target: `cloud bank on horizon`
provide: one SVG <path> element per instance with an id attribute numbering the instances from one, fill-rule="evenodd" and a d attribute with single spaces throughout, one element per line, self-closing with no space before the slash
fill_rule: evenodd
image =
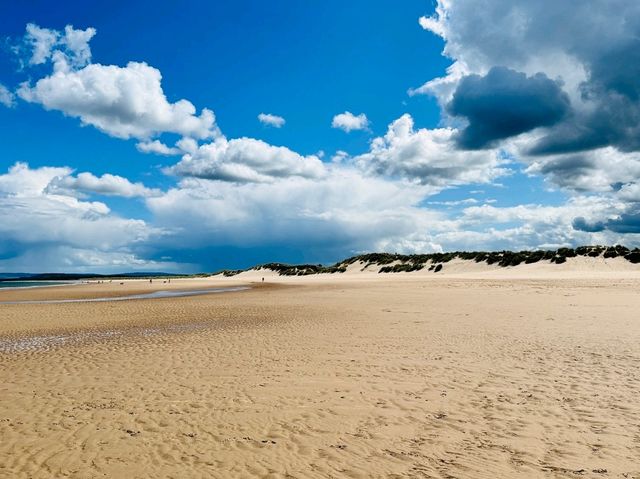
<path id="1" fill-rule="evenodd" d="M 0 103 L 17 115 L 26 103 L 60 113 L 115 139 L 134 140 L 143 162 L 153 156 L 171 159 L 160 171 L 168 185 L 159 189 L 116 174 L 77 170 L 78 165 L 31 167 L 19 158 L 5 159 L 5 172 L 0 174 L 0 270 L 118 271 L 123 270 L 198 270 L 237 266 L 224 261 L 248 251 L 263 251 L 265 260 L 277 250 L 281 260 L 303 256 L 312 262 L 330 261 L 365 251 L 429 252 L 447 250 L 525 249 L 590 244 L 640 244 L 640 66 L 640 7 L 623 1 L 598 1 L 566 7 L 562 2 L 439 0 L 435 12 L 417 19 L 426 39 L 434 34 L 444 42 L 443 54 L 452 62 L 441 77 L 426 79 L 422 86 L 406 84 L 410 97 L 428 95 L 436 99 L 442 113 L 437 125 L 418 127 L 411 112 L 389 119 L 385 130 L 376 132 L 366 113 L 337 113 L 327 127 L 369 136 L 367 150 L 305 153 L 247 136 L 228 138 L 209 105 L 197 108 L 189 99 L 170 100 L 163 87 L 163 73 L 145 62 L 124 60 L 122 66 L 95 62 L 89 43 L 100 33 L 94 27 L 54 29 L 28 23 L 23 38 L 11 40 L 25 78 L 15 85 L 0 84 Z M 559 192 L 563 201 L 546 201 L 544 192 L 530 201 L 520 202 L 521 187 L 508 186 L 516 176 L 523 183 L 541 181 L 550 192 Z M 286 124 L 283 116 L 252 112 L 262 124 L 278 130 Z M 481 196 L 486 189 L 505 189 L 509 202 Z M 287 116 L 286 129 L 298 119 Z"/>

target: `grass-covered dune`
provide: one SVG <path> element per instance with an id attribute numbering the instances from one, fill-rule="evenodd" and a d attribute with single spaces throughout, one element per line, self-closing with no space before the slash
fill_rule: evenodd
<path id="1" fill-rule="evenodd" d="M 258 266 L 252 269 L 274 271 L 283 276 L 301 276 L 325 273 L 342 273 L 346 271 L 348 266 L 358 262 L 364 264 L 364 268 L 372 266 L 381 266 L 378 273 L 390 273 L 418 271 L 425 268 L 436 273 L 442 270 L 445 264 L 455 259 L 459 259 L 503 267 L 513 267 L 522 264 L 530 264 L 542 261 L 557 264 L 565 263 L 567 258 L 584 257 L 623 258 L 631 263 L 640 263 L 640 248 L 632 249 L 618 245 L 616 246 L 585 246 L 574 248 L 560 248 L 556 250 L 510 251 L 488 252 L 481 251 L 469 252 L 454 252 L 406 255 L 391 253 L 371 253 L 350 257 L 331 266 L 315 265 L 311 264 L 291 265 L 280 263 L 269 263 Z M 245 270 L 221 271 L 226 276 L 232 276 Z"/>

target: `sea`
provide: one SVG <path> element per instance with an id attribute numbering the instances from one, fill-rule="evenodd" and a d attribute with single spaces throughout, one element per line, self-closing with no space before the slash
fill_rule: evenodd
<path id="1" fill-rule="evenodd" d="M 72 284 L 68 282 L 54 281 L 0 281 L 0 288 L 14 288 L 37 287 L 51 286 L 55 285 Z"/>

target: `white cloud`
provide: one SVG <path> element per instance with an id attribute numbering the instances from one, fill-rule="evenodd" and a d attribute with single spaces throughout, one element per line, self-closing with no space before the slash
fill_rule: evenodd
<path id="1" fill-rule="evenodd" d="M 67 167 L 44 167 L 31 169 L 28 164 L 22 162 L 18 162 L 9 168 L 7 174 L 0 174 L 0 195 L 23 196 L 40 196 L 53 178 L 60 176 L 65 176 L 72 173 L 72 169 Z"/>
<path id="2" fill-rule="evenodd" d="M 258 116 L 258 120 L 263 124 L 277 128 L 281 128 L 286 122 L 283 117 L 271 114 L 260 113 Z"/>
<path id="3" fill-rule="evenodd" d="M 219 133 L 213 112 L 205 108 L 198 115 L 193 103 L 183 99 L 173 103 L 168 101 L 161 86 L 161 72 L 143 62 L 130 62 L 124 67 L 113 65 L 92 64 L 89 42 L 96 33 L 94 28 L 80 30 L 67 25 L 63 33 L 28 24 L 25 41 L 32 49 L 29 64 L 41 64 L 51 60 L 53 64 L 53 72 L 48 76 L 39 79 L 33 85 L 29 82 L 23 83 L 18 90 L 18 96 L 26 101 L 40 104 L 48 110 L 58 110 L 69 116 L 80 118 L 83 125 L 91 125 L 112 136 L 120 138 L 137 138 L 152 151 L 158 152 L 158 146 L 147 141 L 163 133 L 173 133 L 198 139 L 207 139 L 217 137 Z"/>
<path id="4" fill-rule="evenodd" d="M 159 261 L 144 259 L 132 253 L 113 251 L 102 251 L 98 249 L 73 247 L 58 245 L 41 245 L 37 247 L 28 249 L 14 257 L 6 259 L 0 259 L 0 270 L 15 272 L 57 272 L 72 273 L 108 273 L 115 274 L 133 271 L 168 272 L 183 272 L 193 270 L 193 265 L 179 264 L 168 261 Z"/>
<path id="5" fill-rule="evenodd" d="M 595 50 L 600 38 L 606 42 L 614 37 L 623 38 L 624 34 L 610 32 L 607 18 L 621 20 L 621 15 L 615 13 L 618 8 L 609 2 L 602 0 L 589 4 L 583 4 L 568 12 L 562 4 L 548 0 L 535 2 L 503 0 L 484 2 L 481 9 L 474 0 L 439 0 L 433 16 L 419 18 L 420 26 L 445 39 L 444 55 L 454 60 L 447 77 L 429 81 L 420 89 L 412 90 L 417 93 L 434 93 L 445 103 L 453 89 L 446 86 L 455 86 L 461 77 L 469 73 L 486 74 L 492 66 L 503 66 L 532 75 L 542 71 L 552 78 L 562 78 L 565 87 L 571 94 L 573 100 L 579 98 L 577 90 L 586 77 L 586 69 L 578 58 L 584 53 Z M 550 28 L 556 31 L 557 35 L 547 35 Z M 635 16 L 627 10 L 626 15 Z"/>
<path id="6" fill-rule="evenodd" d="M 202 251 L 211 248 L 255 248 L 275 246 L 310 251 L 317 257 L 335 259 L 363 251 L 393 251 L 407 253 L 461 249 L 516 249 L 597 243 L 623 242 L 633 246 L 633 236 L 601 231 L 593 233 L 575 230 L 571 223 L 578 216 L 592 223 L 619 217 L 628 211 L 627 203 L 606 196 L 573 198 L 561 206 L 525 205 L 504 208 L 486 205 L 466 208 L 456 217 L 421 206 L 430 187 L 377 176 L 363 176 L 354 164 L 330 167 L 320 179 L 291 176 L 276 177 L 265 183 L 233 183 L 225 181 L 184 178 L 174 189 L 147 196 L 147 190 L 124 179 L 112 182 L 109 175 L 98 178 L 89 174 L 72 177 L 70 168 L 30 168 L 24 164 L 15 164 L 0 180 L 0 254 L 10 260 L 0 260 L 0 267 L 15 269 L 20 265 L 55 264 L 50 269 L 83 270 L 152 269 L 177 269 L 175 251 Z M 105 188 L 124 196 L 145 195 L 145 203 L 152 215 L 154 227 L 142 221 L 118 218 L 103 203 L 82 201 L 73 195 L 83 189 L 105 194 Z M 67 190 L 50 187 L 61 178 L 70 178 Z M 621 189 L 627 197 L 638 193 L 631 187 Z M 151 259 L 167 256 L 174 260 Z"/>
<path id="7" fill-rule="evenodd" d="M 91 51 L 88 43 L 96 33 L 95 28 L 75 29 L 70 24 L 65 27 L 64 33 L 54 30 L 40 27 L 30 22 L 26 28 L 26 33 L 24 38 L 27 48 L 31 50 L 28 65 L 37 65 L 45 63 L 50 60 L 54 61 L 54 70 L 67 70 L 71 67 L 80 68 L 91 62 Z"/>
<path id="8" fill-rule="evenodd" d="M 96 33 L 95 29 L 90 27 L 84 30 L 75 29 L 71 26 L 67 24 L 62 42 L 62 43 L 66 51 L 66 57 L 64 60 L 71 63 L 76 68 L 82 67 L 90 63 L 91 59 L 91 52 L 89 44 L 90 41 Z"/>
<path id="9" fill-rule="evenodd" d="M 158 140 L 154 140 L 152 141 L 140 142 L 136 144 L 136 149 L 143 153 L 149 153 L 167 156 L 178 155 L 183 151 L 179 148 L 174 147 L 170 147 L 163 143 Z"/>
<path id="10" fill-rule="evenodd" d="M 168 102 L 161 86 L 161 72 L 145 63 L 130 62 L 124 67 L 109 65 L 91 64 L 79 70 L 60 70 L 47 77 L 38 80 L 33 87 L 24 83 L 18 91 L 19 96 L 26 101 L 42 104 L 46 109 L 61 111 L 67 115 L 80 118 L 84 125 L 91 125 L 112 136 L 125 139 L 132 137 L 145 140 L 165 132 L 174 133 L 199 139 L 211 138 L 219 135 L 213 112 L 205 108 L 198 117 L 195 108 L 188 100 L 180 100 L 174 103 Z"/>
<path id="11" fill-rule="evenodd" d="M 283 177 L 267 183 L 235 183 L 188 178 L 162 196 L 146 199 L 147 204 L 158 224 L 167 229 L 185 231 L 190 234 L 166 240 L 189 248 L 210 247 L 226 245 L 236 247 L 256 247 L 280 244 L 292 248 L 305 248 L 319 255 L 327 251 L 336 251 L 343 255 L 355 250 L 375 249 L 381 240 L 399 239 L 416 231 L 426 231 L 428 227 L 442 219 L 440 215 L 414 206 L 424 196 L 424 189 L 417 185 L 407 185 L 373 177 L 364 177 L 352 167 L 328 171 L 323 178 Z"/>
<path id="12" fill-rule="evenodd" d="M 4 86 L 5 85 L 0 84 L 0 104 L 6 107 L 10 108 L 15 105 L 15 97 L 13 93 Z"/>
<path id="13" fill-rule="evenodd" d="M 617 197 L 626 202 L 631 202 L 640 203 L 640 183 L 635 182 L 633 183 L 629 183 L 622 186 L 617 195 Z"/>
<path id="14" fill-rule="evenodd" d="M 544 175 L 545 181 L 574 193 L 587 192 L 611 192 L 616 190 L 620 185 L 637 180 L 640 176 L 640 152 L 634 152 L 624 153 L 610 146 L 590 151 L 560 155 L 553 155 L 541 157 L 523 157 L 529 164 L 525 171 L 530 174 Z"/>
<path id="15" fill-rule="evenodd" d="M 377 177 L 362 176 L 358 170 L 350 167 L 332 168 L 322 180 L 288 177 L 268 183 L 246 183 L 242 184 L 187 178 L 161 196 L 147 199 L 146 203 L 159 226 L 167 230 L 185 232 L 163 239 L 168 248 L 192 249 L 225 247 L 240 248 L 256 248 L 276 245 L 313 252 L 318 257 L 340 258 L 360 251 L 385 251 L 409 253 L 450 250 L 507 249 L 525 249 L 621 242 L 632 246 L 639 241 L 631 235 L 624 235 L 603 231 L 590 233 L 572 228 L 575 217 L 583 217 L 593 222 L 620 216 L 627 211 L 627 204 L 605 196 L 572 198 L 566 204 L 557 206 L 529 205 L 502 207 L 487 205 L 468 207 L 451 218 L 450 213 L 422 207 L 427 190 L 424 186 Z"/>
<path id="16" fill-rule="evenodd" d="M 0 257 L 7 258 L 0 262 L 0 267 L 20 266 L 42 271 L 37 263 L 29 263 L 23 258 L 36 257 L 42 252 L 60 249 L 79 251 L 104 256 L 138 257 L 137 250 L 146 247 L 151 238 L 164 235 L 165 231 L 150 226 L 142 220 L 128 219 L 114 215 L 104 203 L 83 201 L 71 196 L 48 193 L 47 186 L 57 177 L 70 174 L 72 169 L 47 167 L 31 169 L 25 163 L 17 163 L 5 174 L 0 175 Z M 67 263 L 65 257 L 55 257 L 55 262 L 60 270 L 71 270 L 75 267 L 73 263 Z"/>
<path id="17" fill-rule="evenodd" d="M 500 207 L 485 205 L 466 208 L 461 216 L 455 219 L 452 230 L 435 235 L 435 239 L 447 245 L 447 249 L 477 249 L 482 248 L 495 250 L 504 249 L 518 250 L 523 249 L 540 249 L 593 244 L 625 244 L 632 247 L 640 242 L 637 237 L 605 231 L 589 232 L 574 228 L 575 218 L 583 218 L 588 223 L 595 223 L 622 215 L 628 210 L 628 205 L 608 196 L 584 196 L 571 198 L 566 203 L 556 206 L 536 204 L 527 204 L 508 207 Z"/>
<path id="18" fill-rule="evenodd" d="M 369 125 L 369 121 L 364 113 L 357 115 L 355 115 L 348 111 L 343 112 L 345 113 L 338 114 L 333 117 L 332 122 L 332 127 L 335 128 L 341 129 L 346 132 L 349 132 L 355 130 L 366 130 Z"/>
<path id="19" fill-rule="evenodd" d="M 443 124 L 464 127 L 463 146 L 474 148 L 499 145 L 511 152 L 511 157 L 523 163 L 527 174 L 541 175 L 549 186 L 561 189 L 571 196 L 566 208 L 549 210 L 539 223 L 516 219 L 523 224 L 508 233 L 495 231 L 494 240 L 513 243 L 513 237 L 528 238 L 528 244 L 536 245 L 542 240 L 554 243 L 622 241 L 637 245 L 637 236 L 621 234 L 640 232 L 640 207 L 636 194 L 640 168 L 640 87 L 638 66 L 640 57 L 640 5 L 630 2 L 599 0 L 575 3 L 568 10 L 565 3 L 556 1 L 494 0 L 479 3 L 473 0 L 438 0 L 435 15 L 419 20 L 422 27 L 445 39 L 444 54 L 453 61 L 444 77 L 430 80 L 409 94 L 425 93 L 435 95 L 443 109 Z M 535 97 L 535 85 L 555 83 L 555 98 L 562 100 L 563 109 L 555 109 L 549 102 L 553 95 L 539 94 L 540 101 L 525 101 L 528 92 Z M 579 202 L 594 195 L 614 206 L 608 211 Z M 527 81 L 495 82 L 497 66 L 503 79 L 521 77 Z M 553 212 L 561 212 L 565 217 L 554 225 Z M 477 236 L 477 241 L 487 241 L 487 237 Z M 539 120 L 529 121 L 538 114 Z"/>
<path id="20" fill-rule="evenodd" d="M 431 80 L 409 93 L 433 93 L 444 108 L 448 104 L 460 80 L 468 74 L 486 75 L 493 67 L 503 67 L 532 76 L 542 74 L 559 84 L 570 100 L 571 112 L 561 123 L 549 128 L 536 146 L 537 154 L 552 154 L 582 151 L 614 145 L 623 151 L 640 150 L 640 143 L 637 139 L 640 128 L 638 98 L 640 91 L 637 68 L 640 43 L 637 34 L 640 23 L 640 8 L 635 2 L 614 2 L 603 0 L 576 3 L 572 9 L 567 9 L 564 3 L 551 0 L 530 1 L 522 0 L 494 0 L 483 2 L 481 9 L 475 0 L 439 0 L 434 16 L 420 19 L 421 26 L 445 39 L 444 54 L 454 61 L 444 77 Z M 522 105 L 522 111 L 525 115 L 530 105 Z"/>
<path id="21" fill-rule="evenodd" d="M 74 177 L 70 175 L 63 175 L 54 177 L 46 187 L 45 192 L 52 194 L 61 194 L 75 196 L 79 194 L 90 193 L 109 196 L 118 196 L 128 198 L 157 196 L 161 194 L 159 190 L 147 188 L 141 183 L 132 183 L 128 179 L 118 176 L 109 174 L 105 174 L 99 177 L 87 172 L 83 172 Z"/>
<path id="22" fill-rule="evenodd" d="M 436 35 L 446 39 L 447 31 L 444 24 L 446 13 L 445 7 L 446 3 L 444 2 L 438 2 L 434 16 L 430 17 L 423 16 L 419 18 L 419 22 L 420 26 L 424 29 L 432 32 Z"/>
<path id="23" fill-rule="evenodd" d="M 350 159 L 350 155 L 346 152 L 343 150 L 337 150 L 333 156 L 331 158 L 331 162 L 335 164 L 340 164 L 344 163 Z"/>
<path id="24" fill-rule="evenodd" d="M 120 268 L 162 264 L 145 258 L 175 257 L 184 251 L 197 255 L 217 247 L 267 247 L 298 248 L 319 257 L 336 259 L 355 252 L 377 250 L 416 252 L 462 249 L 513 249 L 585 243 L 623 241 L 631 245 L 637 238 L 601 231 L 577 231 L 572 225 L 577 216 L 590 226 L 634 212 L 632 204 L 638 200 L 639 157 L 606 146 L 581 155 L 527 156 L 526 152 L 542 132 L 532 131 L 504 143 L 511 156 L 501 150 L 461 151 L 455 141 L 460 132 L 455 123 L 436 129 L 416 129 L 412 117 L 406 114 L 391 123 L 385 135 L 372 140 L 369 151 L 355 156 L 338 150 L 330 163 L 252 138 L 227 139 L 218 131 L 212 111 L 205 109 L 199 114 L 188 100 L 170 103 L 161 87 L 161 72 L 145 63 L 132 62 L 124 66 L 92 64 L 89 42 L 96 30 L 66 28 L 64 33 L 32 26 L 32 64 L 52 63 L 53 73 L 19 89 L 20 97 L 76 118 L 114 137 L 138 139 L 138 151 L 166 155 L 182 154 L 181 160 L 164 171 L 180 177 L 178 184 L 164 193 L 115 175 L 74 174 L 70 168 L 35 168 L 18 163 L 5 175 L 0 175 L 0 257 L 15 258 L 13 264 L 0 259 L 0 266 L 35 263 L 48 255 L 88 269 L 92 263 Z M 559 37 L 564 46 L 547 45 L 548 29 L 543 11 L 534 2 L 515 9 L 505 0 L 495 0 L 485 11 L 469 0 L 440 0 L 437 17 L 420 20 L 421 25 L 446 39 L 446 53 L 454 60 L 446 77 L 432 81 L 416 92 L 434 92 L 445 105 L 464 76 L 471 73 L 485 74 L 498 62 L 530 76 L 543 69 L 553 81 L 560 76 L 575 102 L 577 87 L 587 76 L 581 59 L 595 43 L 583 49 L 562 31 Z M 514 153 L 527 165 L 526 173 L 543 175 L 553 184 L 572 191 L 597 191 L 599 195 L 575 196 L 560 206 L 526 205 L 504 208 L 467 199 L 431 203 L 440 206 L 471 206 L 461 212 L 429 210 L 428 195 L 463 184 L 488 183 L 510 172 L 508 164 Z M 150 223 L 116 216 L 104 202 L 83 201 L 84 194 L 142 197 L 152 217 Z M 331 126 L 348 131 L 369 128 L 368 117 L 345 112 L 334 117 Z M 261 112 L 259 120 L 274 127 L 283 126 L 284 118 Z M 171 147 L 155 137 L 169 132 L 183 137 Z M 574 45 L 577 53 L 571 55 L 565 45 Z M 497 28 L 489 22 L 498 17 Z"/>
<path id="25" fill-rule="evenodd" d="M 59 31 L 42 28 L 29 22 L 26 27 L 25 41 L 29 44 L 32 49 L 32 53 L 28 64 L 35 65 L 45 63 L 51 56 L 52 48 L 58 43 L 60 34 Z"/>
<path id="26" fill-rule="evenodd" d="M 615 202 L 605 197 L 594 197 L 571 198 L 567 203 L 559 206 L 552 206 L 537 204 L 528 204 L 506 207 L 499 207 L 488 205 L 472 206 L 465 209 L 459 221 L 468 226 L 480 223 L 490 224 L 494 228 L 501 224 L 517 222 L 521 222 L 531 226 L 548 226 L 552 225 L 567 226 L 567 230 L 571 230 L 571 223 L 576 216 L 586 216 L 590 218 L 600 217 L 604 215 L 616 215 L 624 211 L 625 205 L 621 202 Z"/>
<path id="27" fill-rule="evenodd" d="M 325 166 L 316 155 L 302 156 L 284 147 L 277 147 L 256 139 L 242 138 L 230 140 L 220 138 L 213 142 L 202 145 L 194 149 L 195 145 L 181 143 L 183 147 L 190 148 L 191 152 L 187 153 L 178 164 L 166 170 L 169 174 L 235 182 L 269 182 L 279 178 L 294 176 L 306 178 L 320 178 L 325 175 Z"/>
<path id="28" fill-rule="evenodd" d="M 457 150 L 454 139 L 457 131 L 451 128 L 429 129 L 415 130 L 412 116 L 405 114 L 390 124 L 384 137 L 375 138 L 371 143 L 370 152 L 354 157 L 354 161 L 364 172 L 401 178 L 433 187 L 433 191 L 465 183 L 486 183 L 509 172 L 504 166 L 505 162 L 498 150 L 468 151 Z"/>
<path id="29" fill-rule="evenodd" d="M 439 201 L 429 201 L 428 204 L 431 205 L 450 207 L 454 207 L 464 205 L 469 205 L 481 203 L 478 199 L 474 198 L 466 198 L 461 200 Z M 489 200 L 485 203 L 495 202 L 495 200 Z"/>

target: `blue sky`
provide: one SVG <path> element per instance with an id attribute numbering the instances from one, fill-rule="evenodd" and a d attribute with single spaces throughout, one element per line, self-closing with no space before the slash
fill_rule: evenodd
<path id="1" fill-rule="evenodd" d="M 573 32 L 562 33 L 568 14 L 551 2 L 529 3 L 484 0 L 482 9 L 469 0 L 442 2 L 410 1 L 286 2 L 111 2 L 108 9 L 92 2 L 22 2 L 4 7 L 0 61 L 0 271 L 118 271 L 139 270 L 206 271 L 247 266 L 265 261 L 330 262 L 365 251 L 423 252 L 462 249 L 523 249 L 598 243 L 638 244 L 639 161 L 635 134 L 640 86 L 632 66 L 640 20 L 636 7 L 599 2 L 572 12 Z M 260 113 L 272 115 L 272 123 L 259 121 Z M 616 30 L 597 26 L 617 24 Z"/>
<path id="2" fill-rule="evenodd" d="M 409 111 L 422 126 L 436 126 L 439 121 L 439 109 L 433 97 L 408 97 L 407 90 L 443 73 L 450 62 L 441 56 L 442 40 L 424 32 L 416 19 L 434 8 L 427 1 L 406 2 L 404 9 L 396 9 L 388 2 L 323 2 L 322 9 L 307 2 L 277 2 L 242 1 L 234 2 L 117 2 L 108 9 L 83 2 L 65 2 L 63 8 L 47 8 L 48 1 L 11 6 L 10 25 L 4 35 L 14 38 L 23 37 L 26 23 L 32 22 L 44 27 L 61 30 L 68 24 L 84 28 L 92 25 L 98 32 L 90 44 L 94 60 L 100 63 L 122 65 L 129 61 L 144 61 L 163 72 L 162 86 L 169 99 L 187 98 L 197 106 L 214 109 L 220 126 L 228 137 L 250 136 L 286 146 L 303 154 L 311 154 L 321 150 L 365 150 L 371 135 L 362 132 L 348 135 L 327 127 L 336 113 L 346 110 L 357 112 L 366 111 L 374 132 L 383 133 L 390 121 Z M 113 159 L 100 160 L 106 171 L 131 175 L 131 160 L 147 166 L 150 160 L 117 140 L 100 138 L 96 133 L 78 130 L 78 122 L 25 105 L 19 115 L 28 123 L 38 122 L 61 166 L 70 157 L 79 162 L 97 146 Z M 15 72 L 16 59 L 4 54 L 2 82 L 8 84 L 23 81 L 31 72 Z M 289 126 L 280 129 L 266 128 L 255 119 L 262 110 L 286 117 Z M 15 144 L 14 154 L 24 154 L 25 141 L 7 141 L 24 127 L 2 131 L 2 142 Z M 15 121 L 15 112 L 3 110 L 3 123 Z M 46 161 L 36 148 L 29 161 Z M 70 151 L 70 138 L 79 151 Z"/>

